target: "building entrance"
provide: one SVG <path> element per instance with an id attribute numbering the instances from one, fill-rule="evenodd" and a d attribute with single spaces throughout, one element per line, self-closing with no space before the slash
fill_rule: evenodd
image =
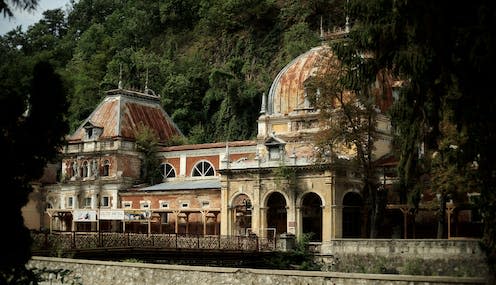
<path id="1" fill-rule="evenodd" d="M 235 229 L 235 235 L 246 235 L 250 232 L 252 225 L 251 226 L 252 212 L 252 206 L 251 201 L 246 194 L 239 194 L 233 201 L 233 210 L 232 208 L 234 220 Z"/>
<path id="2" fill-rule="evenodd" d="M 281 193 L 275 192 L 269 195 L 267 202 L 267 227 L 275 229 L 277 235 L 287 232 L 287 216 L 286 201 L 284 197 Z"/>

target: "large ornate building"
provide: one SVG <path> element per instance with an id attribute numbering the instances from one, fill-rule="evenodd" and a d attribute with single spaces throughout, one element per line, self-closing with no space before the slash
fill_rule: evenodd
<path id="1" fill-rule="evenodd" d="M 152 128 L 163 143 L 181 133 L 160 106 L 159 98 L 150 94 L 119 89 L 110 91 L 97 108 L 69 138 L 63 153 L 61 182 L 48 186 L 46 196 L 49 227 L 53 230 L 90 231 L 125 231 L 171 233 L 191 233 L 228 235 L 251 234 L 270 237 L 283 233 L 295 234 L 312 233 L 314 239 L 324 241 L 343 236 L 360 236 L 360 209 L 361 201 L 359 180 L 346 168 L 336 171 L 331 160 L 318 164 L 316 160 L 314 137 L 319 130 L 318 111 L 312 107 L 308 98 L 306 81 L 331 65 L 333 58 L 330 47 L 320 45 L 299 56 L 282 69 L 275 79 L 267 95 L 263 95 L 262 106 L 254 106 L 254 110 L 260 111 L 257 140 L 164 147 L 157 153 L 162 160 L 163 183 L 143 187 L 134 184 L 140 177 L 140 154 L 135 148 L 136 135 L 142 125 Z M 386 117 L 379 115 L 378 126 L 383 135 L 376 143 L 375 159 L 389 153 L 389 124 Z"/>
<path id="2" fill-rule="evenodd" d="M 260 112 L 256 140 L 174 146 L 165 146 L 167 141 L 182 134 L 160 105 L 159 97 L 150 94 L 120 89 L 110 91 L 94 111 L 70 137 L 62 155 L 60 182 L 43 187 L 42 193 L 45 198 L 47 219 L 40 225 L 58 231 L 105 231 L 157 233 L 189 233 L 213 235 L 238 235 L 253 234 L 270 238 L 285 232 L 298 236 L 311 232 L 313 240 L 323 242 L 342 237 L 359 237 L 365 235 L 361 223 L 363 203 L 360 180 L 347 162 L 354 153 L 349 151 L 323 161 L 316 159 L 315 137 L 319 129 L 319 111 L 312 106 L 308 97 L 309 90 L 306 83 L 314 76 L 330 67 L 335 60 L 329 47 L 321 44 L 296 58 L 283 68 L 276 77 L 267 95 L 263 94 L 262 106 L 253 106 L 253 111 Z M 154 185 L 139 185 L 142 154 L 136 149 L 136 137 L 143 125 L 153 130 L 163 145 L 157 153 L 161 160 L 162 181 Z M 387 158 L 390 153 L 390 124 L 384 112 L 393 101 L 392 89 L 386 89 L 385 94 L 379 94 L 382 99 L 378 106 L 377 128 L 380 134 L 375 141 L 374 159 L 384 162 L 383 168 L 393 166 Z M 391 207 L 393 214 L 399 217 L 396 221 L 402 222 L 401 207 Z M 385 178 L 384 172 L 378 174 L 386 187 L 393 182 Z M 395 235 L 392 228 L 389 236 Z"/>

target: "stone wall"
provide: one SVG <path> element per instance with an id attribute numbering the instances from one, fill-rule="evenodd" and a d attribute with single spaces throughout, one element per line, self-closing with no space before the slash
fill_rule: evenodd
<path id="1" fill-rule="evenodd" d="M 485 255 L 480 246 L 478 239 L 455 239 L 451 240 L 441 239 L 342 239 L 337 239 L 322 244 L 318 258 L 326 266 L 328 271 L 374 273 L 384 273 L 426 275 L 459 276 L 486 276 L 488 271 L 485 259 Z"/>
<path id="2" fill-rule="evenodd" d="M 121 262 L 114 262 L 43 257 L 42 257 L 33 257 L 29 264 L 30 267 L 43 268 L 50 270 L 69 270 L 70 274 L 66 275 L 64 283 L 52 273 L 51 279 L 40 283 L 44 285 L 74 284 L 95 285 L 146 285 L 193 284 L 197 285 L 206 284 L 262 284 L 266 285 L 277 284 L 296 284 L 357 285 L 411 285 L 420 284 L 445 285 L 450 284 L 455 285 L 490 284 L 482 278 L 463 277 L 415 276 L 383 274 L 367 274 L 309 271 L 277 270 L 248 269 L 213 267 L 182 266 Z"/>

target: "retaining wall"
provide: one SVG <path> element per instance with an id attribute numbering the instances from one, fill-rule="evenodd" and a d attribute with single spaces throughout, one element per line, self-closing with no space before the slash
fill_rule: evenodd
<path id="1" fill-rule="evenodd" d="M 386 273 L 425 275 L 468 276 L 480 277 L 488 274 L 488 270 L 485 255 L 480 246 L 480 241 L 475 239 L 374 239 L 338 239 L 322 243 L 319 249 L 321 262 L 327 266 L 327 270 L 343 272 Z"/>
<path id="2" fill-rule="evenodd" d="M 309 284 L 342 285 L 414 285 L 418 284 L 427 285 L 445 285 L 449 284 L 456 285 L 490 284 L 483 278 L 471 277 L 408 276 L 404 275 L 380 274 L 368 274 L 310 271 L 278 270 L 247 269 L 214 267 L 184 266 L 101 261 L 45 257 L 33 257 L 27 266 L 55 270 L 66 269 L 71 272 L 65 279 L 65 283 L 61 283 L 52 273 L 51 279 L 40 284 L 45 285 L 71 284 L 72 281 L 78 281 L 74 284 L 95 285 L 118 285 L 122 284 L 131 285 L 145 285 L 192 284 L 196 285 L 207 284 L 261 284 L 265 285 L 278 284 L 290 285 Z"/>

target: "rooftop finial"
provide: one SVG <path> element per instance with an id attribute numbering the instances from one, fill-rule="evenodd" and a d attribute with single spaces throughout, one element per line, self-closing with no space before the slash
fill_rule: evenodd
<path id="1" fill-rule="evenodd" d="M 122 64 L 120 64 L 119 78 L 118 85 L 118 89 L 122 89 L 123 88 L 122 85 Z"/>
<path id="2" fill-rule="evenodd" d="M 349 33 L 350 29 L 349 18 L 348 11 L 349 13 L 349 0 L 347 0 L 346 15 L 345 31 L 347 33 Z"/>
<path id="3" fill-rule="evenodd" d="M 264 92 L 262 96 L 262 100 L 260 114 L 262 114 L 262 115 L 266 113 L 266 100 L 267 100 L 265 92 Z"/>

